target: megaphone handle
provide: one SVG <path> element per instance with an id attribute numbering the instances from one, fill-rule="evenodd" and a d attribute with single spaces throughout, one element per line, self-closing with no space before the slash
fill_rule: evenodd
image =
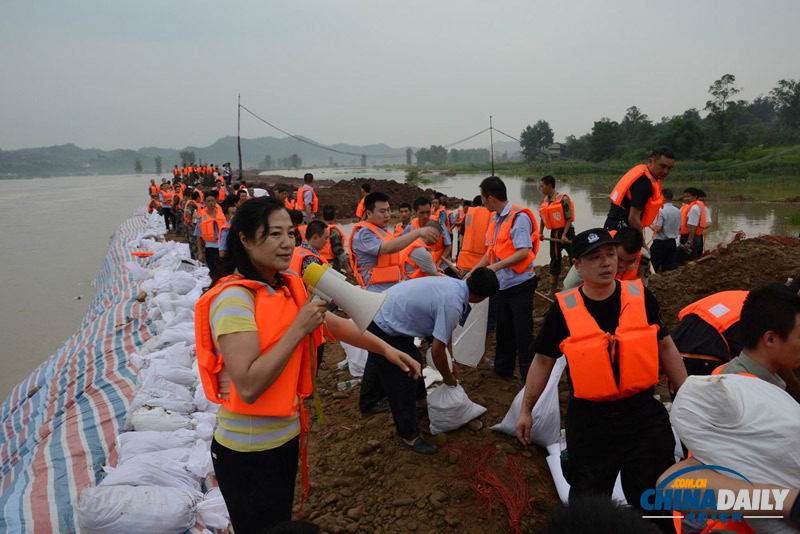
<path id="1" fill-rule="evenodd" d="M 317 385 L 316 372 L 317 372 L 316 351 L 314 344 L 313 331 L 309 336 L 309 345 L 310 355 L 311 375 L 313 396 L 317 415 L 318 423 L 322 426 L 326 426 L 326 421 L 322 410 L 321 401 Z"/>

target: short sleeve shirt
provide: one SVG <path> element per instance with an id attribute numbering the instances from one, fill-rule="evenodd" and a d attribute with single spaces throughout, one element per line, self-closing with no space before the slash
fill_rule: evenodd
<path id="1" fill-rule="evenodd" d="M 361 227 L 354 231 L 352 238 L 352 249 L 357 258 L 357 267 L 369 267 L 377 265 L 380 248 L 384 241 L 378 236 L 367 228 Z M 396 284 L 394 283 L 385 283 L 381 284 L 367 284 L 366 290 L 380 293 Z M 365 271 L 360 271 L 366 284 L 369 282 L 371 276 L 369 272 Z"/>
<path id="2" fill-rule="evenodd" d="M 532 222 L 529 216 L 524 213 L 517 213 L 515 217 L 510 231 L 512 242 L 515 249 L 526 248 L 532 249 L 533 246 L 531 234 L 533 230 Z M 534 270 L 527 270 L 521 273 L 516 272 L 510 267 L 499 269 L 496 273 L 501 291 L 518 285 L 531 279 L 536 276 Z M 508 202 L 502 212 L 493 216 L 493 221 L 497 221 L 495 229 L 495 239 L 503 222 L 509 214 L 512 206 L 510 202 Z M 487 234 L 486 245 L 489 246 L 488 232 Z"/>

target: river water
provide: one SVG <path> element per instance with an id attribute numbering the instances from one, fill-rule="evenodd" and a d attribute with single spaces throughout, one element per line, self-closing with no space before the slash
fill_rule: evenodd
<path id="1" fill-rule="evenodd" d="M 108 238 L 135 208 L 146 204 L 150 176 L 118 175 L 14 180 L 0 180 L 0 245 L 3 251 L 2 275 L 0 279 L 0 338 L 4 346 L 0 359 L 0 399 L 4 399 L 13 387 L 56 350 L 74 333 L 94 295 L 91 285 L 107 252 Z M 709 204 L 714 222 L 708 233 L 708 246 L 731 240 L 734 231 L 744 230 L 750 238 L 764 233 L 797 236 L 799 228 L 790 225 L 788 219 L 799 212 L 797 205 L 771 202 L 714 202 L 714 194 L 755 196 L 759 191 L 745 193 L 739 184 L 704 186 L 710 195 Z M 557 189 L 570 195 L 576 206 L 576 227 L 578 231 L 602 225 L 609 206 L 609 184 L 585 177 L 558 180 Z M 478 185 L 485 175 L 458 175 L 450 178 L 429 173 L 433 188 L 455 197 L 470 198 L 478 194 Z M 502 176 L 506 182 L 510 201 L 537 210 L 541 200 L 538 182 L 526 182 L 520 177 Z M 318 169 L 313 171 L 317 179 L 367 178 L 405 180 L 403 171 L 337 169 Z M 542 246 L 535 264 L 549 263 L 548 247 Z M 776 187 L 761 190 L 760 198 L 775 198 Z M 301 176 L 305 171 L 281 171 L 273 171 L 288 176 Z M 783 198 L 797 196 L 787 190 Z M 349 233 L 351 224 L 343 227 Z"/>

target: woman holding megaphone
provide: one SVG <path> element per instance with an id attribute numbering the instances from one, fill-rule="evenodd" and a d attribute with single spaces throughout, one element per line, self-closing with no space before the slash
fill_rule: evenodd
<path id="1" fill-rule="evenodd" d="M 306 452 L 308 432 L 308 414 L 301 401 L 312 393 L 313 348 L 323 341 L 323 327 L 337 339 L 382 355 L 414 378 L 420 376 L 420 365 L 412 358 L 369 333 L 361 334 L 352 322 L 327 312 L 325 300 L 312 301 L 299 277 L 283 271 L 289 267 L 295 245 L 294 228 L 283 202 L 271 197 L 260 197 L 241 204 L 231 222 L 225 258 L 215 273 L 211 288 L 198 300 L 195 312 L 197 355 L 202 385 L 208 399 L 219 404 L 219 423 L 210 449 L 217 479 L 228 509 L 233 527 L 238 534 L 263 531 L 271 525 L 290 519 L 298 458 L 302 458 L 304 489 L 308 490 Z"/>

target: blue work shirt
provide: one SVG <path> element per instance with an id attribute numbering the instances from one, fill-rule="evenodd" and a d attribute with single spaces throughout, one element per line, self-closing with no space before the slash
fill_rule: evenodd
<path id="1" fill-rule="evenodd" d="M 452 244 L 449 232 L 446 231 L 446 228 L 440 220 L 439 222 L 441 229 L 441 237 L 443 246 L 445 247 Z M 401 235 L 409 233 L 411 230 L 411 224 L 408 224 L 404 229 Z M 412 222 L 419 219 L 415 217 Z M 419 222 L 416 223 L 419 224 Z"/>
<path id="2" fill-rule="evenodd" d="M 520 212 L 515 216 L 510 233 L 512 241 L 515 249 L 526 248 L 533 249 L 533 245 L 531 235 L 533 226 L 530 217 L 525 213 Z M 511 267 L 506 267 L 496 272 L 499 284 L 499 288 L 501 291 L 518 285 L 531 279 L 536 276 L 535 272 L 531 269 L 518 273 L 514 271 Z M 501 213 L 495 213 L 491 221 L 496 221 L 494 238 L 496 242 L 498 232 L 502 224 L 509 214 L 512 206 L 509 201 Z M 489 246 L 488 233 L 485 245 Z"/>
<path id="3" fill-rule="evenodd" d="M 445 277 L 426 277 L 406 281 L 396 284 L 385 292 L 387 297 L 374 319 L 375 324 L 387 334 L 393 336 L 427 337 L 431 335 L 445 344 L 449 342 L 454 330 L 469 309 L 469 292 L 466 281 Z"/>
<path id="4" fill-rule="evenodd" d="M 361 227 L 354 230 L 351 237 L 352 241 L 352 249 L 357 258 L 357 267 L 372 267 L 377 265 L 380 248 L 384 241 L 368 228 Z M 368 284 L 371 274 L 367 271 L 360 271 L 366 285 L 366 290 L 372 292 L 380 293 L 396 284 L 398 282 L 390 282 L 379 284 Z"/>

